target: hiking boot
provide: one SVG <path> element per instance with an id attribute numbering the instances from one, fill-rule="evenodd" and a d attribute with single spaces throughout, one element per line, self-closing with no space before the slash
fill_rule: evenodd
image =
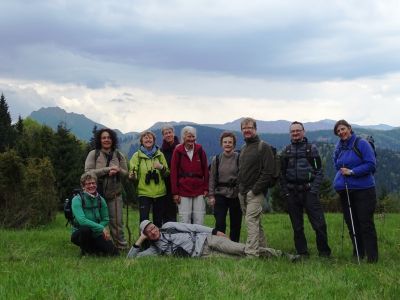
<path id="1" fill-rule="evenodd" d="M 319 252 L 319 257 L 326 258 L 330 258 L 331 257 L 331 253 L 329 252 Z"/>
<path id="2" fill-rule="evenodd" d="M 289 261 L 294 263 L 300 261 L 302 259 L 301 255 L 295 254 L 296 255 L 290 254 L 286 254 L 286 255 L 289 260 Z"/>

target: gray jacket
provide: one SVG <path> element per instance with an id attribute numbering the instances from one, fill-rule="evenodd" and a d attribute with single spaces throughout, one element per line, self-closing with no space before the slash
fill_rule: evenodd
<path id="1" fill-rule="evenodd" d="M 201 256 L 206 238 L 212 234 L 213 230 L 212 228 L 196 224 L 192 224 L 173 222 L 167 222 L 161 227 L 160 234 L 161 232 L 160 239 L 156 241 L 152 241 L 150 247 L 144 251 L 140 251 L 140 248 L 134 245 L 130 250 L 126 258 L 130 258 L 155 255 L 172 255 L 178 247 L 181 247 L 193 257 L 197 257 Z"/>

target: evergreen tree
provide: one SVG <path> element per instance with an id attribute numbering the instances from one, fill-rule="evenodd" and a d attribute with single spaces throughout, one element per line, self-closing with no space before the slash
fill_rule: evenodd
<path id="1" fill-rule="evenodd" d="M 26 221 L 26 212 L 23 206 L 24 195 L 23 188 L 23 182 L 25 171 L 25 167 L 21 159 L 14 150 L 11 150 L 0 153 L 0 227 L 20 227 L 18 226 Z"/>
<path id="2" fill-rule="evenodd" d="M 6 100 L 6 99 L 3 93 L 2 93 L 0 97 L 0 152 L 2 152 L 6 150 L 12 143 L 12 133 L 11 118 Z"/>
<path id="3" fill-rule="evenodd" d="M 95 142 L 97 131 L 97 125 L 94 125 L 93 129 L 92 130 L 92 136 L 91 138 L 88 146 L 89 146 L 88 152 L 94 149 L 95 149 L 96 145 L 95 146 L 96 140 Z"/>
<path id="4" fill-rule="evenodd" d="M 26 169 L 26 173 L 24 179 L 24 195 L 25 201 L 24 205 L 25 209 L 24 210 L 27 217 L 25 223 L 30 227 L 36 227 L 39 225 L 44 225 L 49 223 L 54 220 L 57 212 L 57 194 L 55 186 L 55 178 L 52 165 L 50 159 L 46 157 L 43 159 L 29 159 Z"/>
<path id="5" fill-rule="evenodd" d="M 17 132 L 17 136 L 19 137 L 22 136 L 24 128 L 23 120 L 20 115 L 19 115 L 17 123 L 15 124 L 15 128 Z"/>
<path id="6" fill-rule="evenodd" d="M 84 170 L 85 149 L 86 145 L 84 145 L 71 134 L 69 129 L 65 128 L 65 125 L 60 123 L 55 136 L 56 147 L 54 147 L 52 155 L 51 154 L 57 184 L 58 196 L 60 206 L 71 193 L 74 188 L 79 187 L 79 179 Z"/>

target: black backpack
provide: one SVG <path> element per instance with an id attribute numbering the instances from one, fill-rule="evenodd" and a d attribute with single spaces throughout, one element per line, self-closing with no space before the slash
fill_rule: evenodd
<path id="1" fill-rule="evenodd" d="M 64 211 L 64 215 L 67 220 L 66 227 L 68 224 L 73 225 L 74 223 L 74 218 L 72 210 L 72 202 L 73 198 L 77 195 L 79 195 L 82 200 L 82 208 L 86 208 L 86 203 L 83 196 L 83 192 L 81 189 L 75 188 L 72 193 L 71 197 L 70 197 L 65 200 L 63 209 Z M 101 199 L 98 195 L 97 199 L 98 201 L 98 208 L 101 209 Z"/>
<path id="2" fill-rule="evenodd" d="M 307 142 L 306 145 L 306 158 L 310 166 L 315 170 L 316 170 L 320 169 L 322 165 L 321 160 L 319 157 L 314 157 L 312 153 L 312 144 Z M 283 164 L 282 169 L 286 170 L 290 156 L 291 156 L 291 144 L 290 144 L 285 147 L 285 148 L 282 153 Z"/>
<path id="3" fill-rule="evenodd" d="M 352 148 L 355 153 L 358 157 L 362 159 L 363 157 L 361 152 L 359 148 L 358 147 L 359 142 L 362 138 L 358 136 L 357 136 L 353 144 L 353 146 Z M 375 146 L 375 142 L 373 137 L 369 135 L 365 139 L 371 146 L 373 150 L 375 157 L 377 157 L 376 148 Z"/>
<path id="4" fill-rule="evenodd" d="M 264 144 L 271 148 L 271 149 L 273 156 L 273 164 L 274 164 L 273 168 L 272 177 L 270 182 L 268 182 L 267 186 L 268 188 L 272 188 L 278 181 L 280 176 L 281 164 L 280 156 L 278 155 L 277 150 L 276 148 L 262 140 L 260 140 L 258 145 L 258 149 L 260 161 L 260 165 L 261 164 L 261 160 L 262 154 L 261 156 L 262 149 Z M 246 147 L 246 144 L 244 144 L 241 149 L 242 152 Z"/>

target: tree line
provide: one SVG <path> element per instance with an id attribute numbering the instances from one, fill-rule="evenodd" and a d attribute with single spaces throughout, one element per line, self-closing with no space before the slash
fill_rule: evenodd
<path id="1" fill-rule="evenodd" d="M 0 226 L 16 228 L 33 227 L 49 223 L 54 220 L 57 211 L 61 209 L 65 198 L 70 197 L 73 189 L 79 186 L 79 179 L 84 170 L 84 162 L 88 152 L 94 148 L 94 136 L 89 143 L 76 138 L 64 124 L 60 123 L 55 131 L 46 125 L 42 125 L 29 118 L 23 119 L 19 117 L 17 122 L 13 125 L 5 96 L 2 94 L 0 98 Z M 376 174 L 377 186 L 379 194 L 379 210 L 400 212 L 400 196 L 398 192 L 398 184 L 400 180 L 400 153 L 385 149 L 378 149 L 378 170 Z M 326 211 L 338 211 L 340 206 L 331 184 L 334 173 L 332 161 L 333 144 L 323 143 L 317 143 L 323 161 L 326 177 L 321 189 L 321 200 Z M 285 204 L 280 196 L 279 185 L 270 190 L 268 208 L 275 211 L 285 211 Z M 132 184 L 125 182 L 125 198 L 132 201 L 135 195 Z M 93 137 L 96 130 L 95 126 L 92 131 Z M 213 140 L 217 141 L 219 137 L 215 136 Z"/>

